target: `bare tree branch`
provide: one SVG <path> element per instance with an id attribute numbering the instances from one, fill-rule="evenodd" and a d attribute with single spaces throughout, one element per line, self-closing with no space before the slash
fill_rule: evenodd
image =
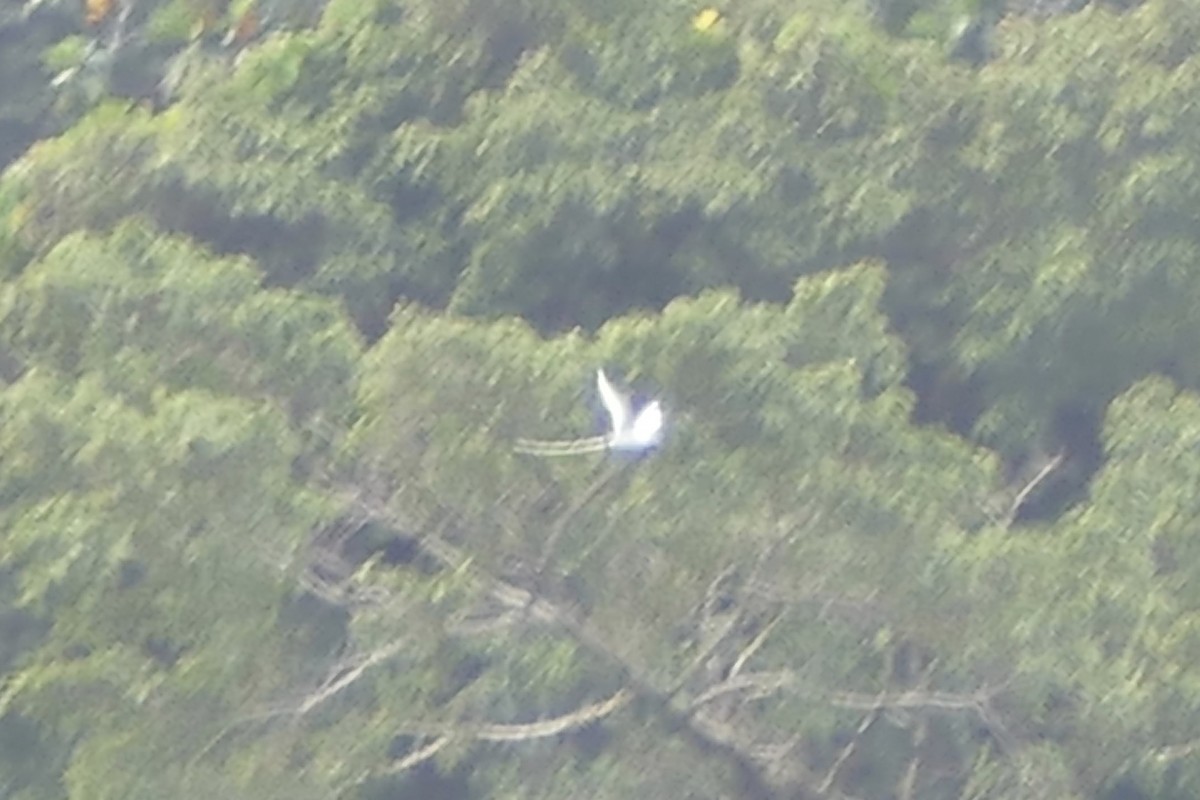
<path id="1" fill-rule="evenodd" d="M 897 793 L 898 800 L 912 800 L 915 796 L 916 785 L 921 763 L 921 749 L 927 736 L 929 723 L 928 718 L 923 718 L 917 721 L 917 728 L 913 738 L 913 753 L 905 772 L 900 781 Z"/>
<path id="2" fill-rule="evenodd" d="M 1012 749 L 1016 744 L 990 703 L 990 697 L 995 690 L 989 687 L 970 694 L 910 690 L 904 692 L 871 694 L 851 692 L 836 692 L 824 695 L 810 692 L 799 692 L 813 702 L 826 702 L 835 707 L 875 713 L 898 709 L 914 711 L 963 711 L 972 713 L 979 718 L 1005 749 Z M 753 698 L 765 697 L 780 691 L 796 691 L 801 683 L 795 673 L 789 670 L 738 675 L 711 687 L 691 702 L 688 711 L 695 713 L 704 706 L 728 694 L 744 693 Z M 1200 741 L 1195 744 L 1200 749 Z"/>
<path id="3" fill-rule="evenodd" d="M 851 740 L 842 749 L 818 787 L 818 792 L 823 795 L 828 793 L 836 781 L 842 767 L 857 749 L 860 739 L 879 717 L 879 711 L 875 710 L 865 715 L 853 734 Z"/>
<path id="4" fill-rule="evenodd" d="M 683 689 L 691 677 L 700 666 L 705 663 L 739 622 L 739 615 L 731 614 L 722 620 L 719 626 L 709 630 L 698 652 L 681 671 L 678 678 L 667 688 L 667 695 L 673 696 Z"/>
<path id="5" fill-rule="evenodd" d="M 413 768 L 432 758 L 454 739 L 449 735 L 441 735 L 433 738 L 430 742 L 408 754 L 403 758 L 391 764 L 381 772 L 386 775 L 398 774 Z M 363 776 L 363 780 L 376 774 L 370 772 Z"/>
<path id="6" fill-rule="evenodd" d="M 981 700 L 978 694 L 963 694 L 913 690 L 897 693 L 884 693 L 875 695 L 851 692 L 834 692 L 830 697 L 831 705 L 842 708 L 864 710 L 902 709 L 917 710 L 959 710 L 978 711 Z"/>
<path id="7" fill-rule="evenodd" d="M 563 631 L 580 647 L 613 666 L 625 676 L 626 686 L 611 698 L 554 719 L 520 725 L 456 723 L 406 726 L 416 735 L 503 742 L 518 742 L 556 735 L 604 717 L 637 696 L 649 701 L 684 731 L 698 746 L 714 749 L 744 769 L 763 787 L 762 798 L 794 779 L 812 788 L 818 780 L 792 758 L 783 774 L 762 761 L 763 752 L 777 753 L 779 746 L 764 748 L 727 721 L 704 713 L 706 706 L 722 696 L 744 692 L 748 698 L 765 696 L 781 690 L 799 691 L 799 680 L 794 672 L 737 674 L 711 688 L 681 709 L 677 706 L 675 694 L 688 681 L 697 664 L 701 664 L 741 621 L 743 613 L 732 613 L 706 637 L 700 653 L 684 671 L 682 677 L 665 687 L 587 620 L 543 597 L 534 586 L 526 587 L 498 576 L 436 531 L 420 536 L 421 548 L 442 565 L 472 579 L 500 606 Z M 390 510 L 381 502 L 370 499 L 354 487 L 333 487 L 354 509 L 386 524 L 394 524 Z M 775 617 L 739 655 L 736 664 L 740 673 L 771 634 L 781 617 Z M 874 704 L 910 700 L 905 696 L 872 698 L 864 710 L 876 711 Z M 852 707 L 861 698 L 844 692 L 835 698 L 846 707 Z M 836 599 L 812 597 L 803 599 L 828 608 Z M 446 518 L 452 518 L 453 510 L 445 509 Z M 817 701 L 831 702 L 827 695 Z M 975 708 L 965 701 L 961 707 Z"/>
<path id="8" fill-rule="evenodd" d="M 608 699 L 581 708 L 568 714 L 553 718 L 524 724 L 488 724 L 472 727 L 466 729 L 474 738 L 485 741 L 504 742 L 520 742 L 560 735 L 565 732 L 583 727 L 604 718 L 627 704 L 634 695 L 628 688 L 621 688 Z"/>
<path id="9" fill-rule="evenodd" d="M 398 653 L 406 640 L 396 640 L 367 655 L 338 663 L 329 671 L 328 676 L 314 693 L 308 695 L 299 703 L 266 710 L 237 719 L 226 726 L 203 747 L 192 759 L 190 763 L 194 764 L 203 758 L 228 736 L 238 729 L 251 724 L 260 724 L 283 717 L 301 717 L 354 684 L 372 667 L 385 661 Z"/>
<path id="10" fill-rule="evenodd" d="M 1059 452 L 1044 465 L 1022 488 L 1015 496 L 1009 507 L 1005 523 L 1006 527 L 1011 526 L 1015 520 L 1020 509 L 1033 491 L 1047 478 L 1062 465 L 1065 457 L 1064 452 Z"/>
<path id="11" fill-rule="evenodd" d="M 354 684 L 371 668 L 386 661 L 398 653 L 407 640 L 394 640 L 394 641 L 363 656 L 353 659 L 350 663 L 340 665 L 340 668 L 330 673 L 331 677 L 327 679 L 317 691 L 307 696 L 303 702 L 290 712 L 294 715 L 304 715 Z"/>
<path id="12" fill-rule="evenodd" d="M 790 671 L 777 671 L 775 672 L 762 672 L 745 675 L 735 676 L 713 686 L 691 701 L 688 710 L 693 713 L 704 706 L 730 694 L 746 692 L 757 698 L 765 697 L 792 686 L 795 682 L 795 675 Z"/>
<path id="13" fill-rule="evenodd" d="M 747 646 L 743 649 L 734 662 L 729 673 L 731 677 L 735 677 L 739 674 L 746 664 L 765 643 L 773 631 L 786 615 L 786 608 L 777 613 L 763 628 Z"/>
<path id="14" fill-rule="evenodd" d="M 1160 763 L 1168 763 L 1179 760 L 1200 752 L 1200 739 L 1196 739 L 1188 742 L 1164 747 L 1159 749 L 1152 754 L 1155 760 Z"/>

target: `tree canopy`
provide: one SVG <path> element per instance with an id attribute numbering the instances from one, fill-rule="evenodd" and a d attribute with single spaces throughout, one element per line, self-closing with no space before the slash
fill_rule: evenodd
<path id="1" fill-rule="evenodd" d="M 1200 500 L 1198 125 L 1200 8 L 1188 1 L 751 0 L 738 4 L 460 0 L 27 0 L 0 8 L 0 795 L 18 800 L 206 798 L 748 798 L 752 800 L 1182 800 L 1200 793 Z M 593 387 L 597 368 L 666 411 L 665 442 L 652 453 L 545 459 L 518 450 L 518 440 L 592 437 L 608 423 Z"/>

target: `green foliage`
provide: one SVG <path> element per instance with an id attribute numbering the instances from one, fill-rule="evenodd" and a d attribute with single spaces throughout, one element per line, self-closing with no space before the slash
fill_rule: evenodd
<path id="1" fill-rule="evenodd" d="M 87 38 L 78 35 L 64 38 L 42 53 L 43 64 L 49 69 L 57 73 L 72 67 L 79 67 L 83 62 L 86 54 Z"/>
<path id="2" fill-rule="evenodd" d="M 665 104 L 676 98 L 693 97 L 728 88 L 737 77 L 738 59 L 735 40 L 717 31 L 702 33 L 693 30 L 689 17 L 694 8 L 691 4 L 667 3 L 658 5 L 648 13 L 644 8 L 624 9 L 622 13 L 600 16 L 578 25 L 560 46 L 562 63 L 581 91 L 624 109 L 646 109 Z"/>
<path id="3" fill-rule="evenodd" d="M 1190 133 L 1166 134 L 1148 108 L 1160 98 L 1193 84 L 1193 47 L 1179 40 L 1154 44 L 1169 27 L 1187 29 L 1192 12 L 1181 8 L 1169 26 L 1158 3 L 1121 16 L 1099 8 L 1048 22 L 1006 21 L 996 38 L 999 55 L 972 86 L 956 89 L 960 97 L 939 111 L 925 131 L 921 166 L 904 177 L 919 201 L 889 247 L 893 260 L 920 264 L 897 284 L 897 309 L 918 352 L 985 384 L 991 406 L 976 428 L 982 439 L 1013 453 L 1048 435 L 1053 417 L 1067 408 L 1096 416 L 1108 400 L 1150 369 L 1169 369 L 1191 384 L 1192 362 L 1188 320 L 1196 291 L 1189 267 L 1196 254 L 1195 229 L 1187 220 L 1190 196 L 1170 188 L 1177 177 L 1191 185 Z M 1190 114 L 1190 104 L 1178 103 L 1180 123 Z M 1170 65 L 1163 63 L 1163 52 L 1174 52 Z"/>
<path id="4" fill-rule="evenodd" d="M 20 593 L 14 605 L 51 623 L 37 649 L 24 653 L 5 684 L 5 710 L 36 721 L 46 736 L 77 742 L 66 780 L 103 797 L 137 773 L 110 771 L 110 764 L 155 758 L 182 763 L 238 704 L 238 696 L 213 694 L 217 687 L 276 683 L 295 666 L 275 621 L 275 609 L 292 591 L 292 564 L 304 531 L 322 517 L 322 503 L 292 482 L 290 463 L 299 448 L 279 414 L 255 403 L 218 398 L 203 392 L 158 393 L 144 410 L 127 405 L 88 378 L 70 385 L 35 370 L 3 392 L 6 463 L 19 466 L 5 475 L 5 568 L 14 574 Z"/>
<path id="5" fill-rule="evenodd" d="M 0 170 L 7 166 L 38 138 L 50 134 L 58 123 L 53 112 L 53 94 L 48 82 L 54 77 L 43 68 L 46 51 L 52 48 L 62 55 L 64 50 L 74 49 L 75 45 L 59 46 L 60 42 L 72 40 L 71 14 L 62 9 L 49 7 L 36 14 L 29 13 L 28 4 L 10 3 L 0 9 L 0 33 L 6 45 L 0 49 L 0 73 L 5 76 L 0 91 Z"/>
<path id="6" fill-rule="evenodd" d="M 452 524 L 479 568 L 504 573 L 508 563 L 541 564 L 543 579 L 563 583 L 557 592 L 588 609 L 588 622 L 600 631 L 621 632 L 612 649 L 660 687 L 675 681 L 706 643 L 702 624 L 690 644 L 680 641 L 723 573 L 739 575 L 755 589 L 734 591 L 737 613 L 765 615 L 777 598 L 796 596 L 796 611 L 754 661 L 763 669 L 803 663 L 803 697 L 819 696 L 855 676 L 878 678 L 870 657 L 834 658 L 863 635 L 862 629 L 812 626 L 802 610 L 834 596 L 865 598 L 881 592 L 893 631 L 931 647 L 958 645 L 959 628 L 930 620 L 956 607 L 949 568 L 953 543 L 987 523 L 983 511 L 996 466 L 948 437 L 907 429 L 911 400 L 898 385 L 904 354 L 887 334 L 870 299 L 883 291 L 879 267 L 865 266 L 839 275 L 801 281 L 791 308 L 746 307 L 726 293 L 671 304 L 660 317 L 612 321 L 590 345 L 573 338 L 544 344 L 512 323 L 480 324 L 402 310 L 369 358 L 363 417 L 355 458 L 378 466 L 383 484 L 399 486 L 407 516 L 418 529 Z M 668 447 L 644 468 L 605 475 L 569 461 L 553 471 L 507 451 L 516 436 L 537 435 L 588 433 L 571 409 L 571 388 L 589 380 L 587 371 L 565 365 L 614 362 L 641 365 L 625 377 L 639 384 L 652 378 L 679 416 Z M 742 720 L 766 734 L 808 716 L 811 700 Z M 578 676 L 580 668 L 557 656 L 539 655 L 543 667 Z M 412 380 L 422 353 L 442 353 L 437 364 Z M 582 506 L 570 506 L 570 496 L 598 492 L 600 498 Z M 811 350 L 804 347 L 806 330 L 824 334 Z M 814 736 L 833 736 L 837 725 L 812 728 Z M 560 680 L 544 674 L 536 683 L 548 688 Z M 518 692 L 511 676 L 500 684 Z"/>
<path id="7" fill-rule="evenodd" d="M 235 396 L 271 397 L 296 415 L 344 415 L 348 410 L 360 343 L 334 304 L 282 290 L 260 291 L 260 274 L 244 261 L 214 258 L 185 241 L 169 239 L 140 224 L 122 224 L 107 238 L 72 236 L 62 242 L 5 289 L 0 305 L 0 327 L 11 344 L 29 363 L 46 365 L 67 376 L 103 375 L 111 388 L 141 403 L 161 387 L 202 389 Z"/>
<path id="8" fill-rule="evenodd" d="M 475 0 L 252 5 L 155 0 L 82 28 L 78 9 L 48 0 L 35 11 L 0 10 L 1 52 L 0 263 L 0 794 L 16 797 L 753 797 L 1091 798 L 1196 796 L 1196 771 L 1198 434 L 1196 111 L 1200 14 L 1185 0 L 1154 0 L 1122 14 L 1104 4 L 1045 20 L 1003 14 L 990 2 L 660 4 Z M 597 367 L 666 408 L 667 441 L 647 458 L 537 458 L 514 451 L 516 440 L 598 435 L 605 422 L 592 390 Z"/>

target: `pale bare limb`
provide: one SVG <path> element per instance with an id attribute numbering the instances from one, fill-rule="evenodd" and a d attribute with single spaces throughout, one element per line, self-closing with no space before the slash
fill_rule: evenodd
<path id="1" fill-rule="evenodd" d="M 1022 488 L 1016 495 L 1009 507 L 1006 522 L 1006 526 L 1011 526 L 1022 506 L 1034 490 L 1064 463 L 1065 456 L 1064 452 L 1059 452 L 1042 467 Z"/>
<path id="2" fill-rule="evenodd" d="M 906 709 L 968 710 L 976 711 L 981 701 L 977 694 L 962 694 L 942 692 L 929 692 L 913 690 L 896 693 L 871 694 L 850 692 L 834 692 L 830 697 L 830 703 L 836 707 L 859 710 Z"/>
<path id="3" fill-rule="evenodd" d="M 786 615 L 786 608 L 776 614 L 741 652 L 733 664 L 728 675 L 735 678 L 748 662 L 766 642 L 773 631 Z"/>
<path id="4" fill-rule="evenodd" d="M 450 732 L 435 734 L 429 742 L 381 770 L 369 772 L 361 776 L 355 783 L 361 783 L 371 777 L 397 774 L 418 766 L 436 755 L 456 738 L 469 737 L 483 741 L 506 742 L 521 742 L 556 736 L 591 724 L 609 715 L 628 703 L 634 694 L 626 689 L 620 689 L 610 698 L 581 708 L 560 717 L 522 724 L 488 724 L 472 726 L 468 723 L 445 727 L 455 729 Z"/>
<path id="5" fill-rule="evenodd" d="M 449 744 L 454 739 L 449 735 L 441 735 L 433 738 L 430 742 L 408 754 L 403 758 L 389 765 L 378 773 L 367 773 L 359 783 L 369 777 L 375 777 L 379 775 L 395 775 L 413 768 L 432 758 Z"/>
<path id="6" fill-rule="evenodd" d="M 823 795 L 828 793 L 833 786 L 842 767 L 857 749 L 860 739 L 879 717 L 879 711 L 875 710 L 865 715 L 853 734 L 851 740 L 842 749 L 824 778 L 818 786 L 818 792 Z"/>
<path id="7" fill-rule="evenodd" d="M 715 651 L 739 622 L 739 615 L 731 614 L 722 620 L 718 627 L 709 631 L 697 654 L 690 661 L 667 691 L 668 696 L 674 696 L 685 686 L 692 675 Z"/>
<path id="8" fill-rule="evenodd" d="M 514 627 L 526 618 L 526 614 L 509 610 L 493 616 L 484 618 L 467 618 L 447 624 L 446 631 L 455 636 L 475 636 L 493 633 Z"/>
<path id="9" fill-rule="evenodd" d="M 914 800 L 917 780 L 921 762 L 921 749 L 927 736 L 929 722 L 928 718 L 921 718 L 917 723 L 917 728 L 913 738 L 913 754 L 903 776 L 900 780 L 897 796 L 898 800 Z"/>
<path id="10" fill-rule="evenodd" d="M 498 742 L 520 742 L 556 736 L 569 731 L 584 727 L 611 714 L 627 704 L 633 697 L 633 692 L 626 688 L 621 688 L 608 699 L 583 707 L 572 712 L 558 717 L 521 724 L 487 724 L 464 728 L 467 733 L 480 740 Z"/>
<path id="11" fill-rule="evenodd" d="M 756 698 L 766 697 L 793 686 L 796 680 L 794 673 L 786 671 L 764 672 L 735 676 L 711 687 L 691 701 L 688 710 L 694 713 L 703 706 L 713 702 L 729 694 L 744 693 Z"/>
<path id="12" fill-rule="evenodd" d="M 717 575 L 709 584 L 705 591 L 704 598 L 698 610 L 701 616 L 706 620 L 711 618 L 714 614 L 713 610 L 717 604 L 717 599 L 720 593 L 721 585 L 733 577 L 737 569 L 736 564 L 730 564 L 720 571 Z"/>
<path id="13" fill-rule="evenodd" d="M 720 696 L 737 691 L 764 696 L 781 688 L 796 690 L 797 678 L 790 672 L 776 673 L 776 685 L 770 685 L 764 674 L 735 676 L 712 689 L 682 710 L 674 703 L 674 694 L 687 681 L 692 670 L 714 651 L 740 621 L 741 613 L 728 614 L 705 641 L 702 651 L 674 687 L 665 688 L 590 622 L 542 597 L 533 586 L 528 588 L 498 576 L 436 532 L 421 535 L 421 548 L 444 566 L 473 579 L 500 605 L 562 630 L 583 649 L 618 668 L 626 678 L 626 688 L 610 699 L 559 718 L 521 725 L 472 724 L 460 722 L 449 725 L 411 725 L 411 733 L 422 736 L 447 736 L 457 740 L 466 737 L 488 741 L 516 742 L 558 734 L 602 717 L 638 695 L 661 707 L 662 712 L 683 725 L 688 734 L 752 768 L 760 778 L 774 785 L 758 758 L 758 747 L 726 722 L 703 715 L 705 705 Z M 343 486 L 330 487 L 349 501 L 350 505 L 371 518 L 391 524 L 392 512 L 381 502 L 369 498 L 360 490 Z M 739 666 L 743 671 L 751 659 L 748 655 Z M 807 774 L 802 781 L 811 784 L 816 780 Z M 750 644 L 750 653 L 762 645 Z M 792 773 L 803 765 L 791 764 Z M 448 519 L 454 511 L 445 509 Z"/>
<path id="14" fill-rule="evenodd" d="M 407 640 L 396 640 L 361 657 L 353 659 L 350 663 L 340 665 L 340 669 L 335 670 L 316 692 L 310 695 L 292 711 L 293 715 L 304 715 L 354 684 L 371 668 L 388 660 L 398 653 Z"/>
<path id="15" fill-rule="evenodd" d="M 224 728 L 205 745 L 190 762 L 194 764 L 205 756 L 233 732 L 247 725 L 266 722 L 283 717 L 302 717 L 357 682 L 370 668 L 385 661 L 398 653 L 406 640 L 397 640 L 364 656 L 340 663 L 330 670 L 329 676 L 316 691 L 306 697 L 299 703 L 266 710 L 234 720 Z"/>
<path id="16" fill-rule="evenodd" d="M 835 707 L 876 713 L 891 710 L 969 712 L 977 716 L 1005 749 L 1013 749 L 1015 742 L 988 701 L 995 689 L 987 688 L 970 694 L 964 694 L 913 690 L 904 692 L 871 694 L 850 692 L 835 692 L 830 694 L 800 693 L 812 702 L 826 702 Z M 689 709 L 693 714 L 702 707 L 728 694 L 743 693 L 752 698 L 761 698 L 783 691 L 796 691 L 800 684 L 796 674 L 789 670 L 738 675 L 711 687 L 691 702 Z"/>
<path id="17" fill-rule="evenodd" d="M 714 627 L 711 620 L 717 615 L 714 611 L 722 584 L 730 579 L 736 573 L 736 565 L 731 564 L 724 568 L 713 579 L 706 588 L 704 598 L 695 610 L 700 617 L 699 627 L 704 636 L 698 652 L 680 672 L 678 678 L 667 688 L 667 694 L 672 697 L 682 690 L 699 667 L 707 661 L 726 638 L 741 621 L 740 611 L 723 615 L 719 623 Z"/>
<path id="18" fill-rule="evenodd" d="M 1200 753 L 1200 739 L 1196 739 L 1188 742 L 1164 747 L 1159 749 L 1153 753 L 1154 759 L 1160 763 L 1169 763 L 1175 761 Z"/>
<path id="19" fill-rule="evenodd" d="M 913 800 L 921 764 L 921 751 L 928 733 L 929 721 L 928 716 L 920 716 L 916 722 L 916 729 L 912 739 L 912 755 L 903 775 L 900 779 L 897 786 L 897 794 L 898 800 Z M 930 660 L 921 673 L 919 680 L 919 685 L 921 689 L 927 688 L 938 663 L 938 658 Z M 917 660 L 914 650 L 909 650 L 909 661 L 911 666 Z"/>
<path id="20" fill-rule="evenodd" d="M 606 699 L 582 707 L 563 715 L 527 723 L 492 723 L 464 720 L 442 723 L 407 723 L 397 726 L 398 733 L 422 736 L 451 737 L 493 742 L 523 742 L 557 736 L 587 726 L 608 716 L 628 704 L 635 694 L 629 689 L 623 687 Z"/>

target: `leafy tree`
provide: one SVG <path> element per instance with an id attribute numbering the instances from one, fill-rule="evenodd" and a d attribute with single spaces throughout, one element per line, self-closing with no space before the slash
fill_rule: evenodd
<path id="1" fill-rule="evenodd" d="M 529 683 L 557 700 L 532 706 L 547 718 L 582 702 L 573 686 L 592 663 L 591 687 L 624 675 L 634 693 L 734 766 L 753 776 L 759 788 L 854 783 L 831 746 L 842 731 L 861 725 L 861 714 L 831 711 L 829 701 L 840 696 L 850 706 L 882 688 L 916 678 L 909 664 L 884 669 L 896 652 L 958 646 L 959 628 L 933 622 L 934 608 L 951 608 L 938 552 L 989 522 L 985 510 L 994 466 L 947 437 L 906 428 L 912 402 L 898 385 L 905 357 L 874 310 L 884 289 L 879 266 L 801 281 L 792 307 L 744 306 L 726 292 L 671 304 L 660 317 L 613 321 L 588 345 L 574 336 L 541 345 L 531 331 L 508 323 L 474 324 L 404 308 L 368 360 L 363 419 L 352 461 L 360 506 L 407 529 L 445 531 L 425 544 L 436 552 L 471 554 L 460 565 L 483 587 L 500 580 L 513 595 L 531 594 L 539 640 L 566 638 L 566 653 L 589 652 L 586 663 L 538 656 L 561 670 Z M 615 361 L 642 366 L 627 378 L 654 375 L 678 415 L 674 441 L 650 465 L 599 468 L 569 461 L 549 466 L 510 453 L 506 444 L 525 432 L 568 435 L 585 429 L 585 417 L 570 413 L 571 387 L 589 379 L 587 372 L 561 364 Z M 494 719 L 524 681 L 509 671 L 488 707 Z M 524 642 L 522 614 L 497 610 L 493 625 Z M 745 700 L 756 691 L 785 692 L 768 710 Z M 418 383 L 410 379 L 430 351 L 445 355 Z M 819 622 L 812 612 L 823 607 L 841 609 Z M 864 636 L 879 642 L 880 650 L 858 647 Z M 782 745 L 798 732 L 812 744 Z M 887 779 L 889 787 L 901 778 L 907 760 Z M 477 775 L 493 771 L 489 758 L 477 766 Z M 494 659 L 486 672 L 506 669 Z M 781 745 L 775 756 L 761 743 Z M 623 722 L 612 735 L 627 736 Z"/>
<path id="2" fill-rule="evenodd" d="M 290 466 L 300 443 L 277 412 L 250 401 L 219 398 L 202 391 L 158 392 L 145 407 L 134 407 L 105 392 L 94 377 L 69 383 L 35 369 L 4 391 L 4 568 L 12 577 L 16 610 L 44 621 L 47 627 L 32 647 L 18 655 L 6 679 L 3 703 L 6 714 L 33 724 L 44 741 L 70 748 L 63 786 L 70 795 L 153 797 L 177 779 L 184 763 L 224 721 L 236 714 L 240 698 L 305 673 L 304 624 L 281 627 L 279 613 L 295 592 L 296 554 L 302 550 L 304 532 L 323 518 L 323 502 L 294 483 Z M 256 768 L 287 781 L 286 774 L 261 761 Z M 253 776 L 227 775 L 231 787 Z"/>
<path id="3" fill-rule="evenodd" d="M 169 238 L 139 223 L 121 223 L 109 237 L 72 235 L 25 271 L 4 291 L 0 326 L 8 343 L 31 365 L 52 366 L 58 374 L 79 378 L 93 374 L 124 396 L 143 402 L 160 389 L 203 389 L 222 395 L 271 398 L 301 419 L 318 413 L 334 419 L 348 414 L 360 342 L 334 303 L 282 290 L 260 290 L 261 274 L 244 260 L 217 259 L 184 240 Z"/>
<path id="4" fill-rule="evenodd" d="M 26 3 L 7 3 L 0 12 L 0 72 L 6 77 L 0 91 L 0 169 L 6 166 L 35 140 L 52 132 L 57 122 L 53 110 L 53 94 L 43 67 L 44 52 L 57 42 L 61 48 L 71 29 L 70 15 L 56 8 L 41 8 L 42 4 Z"/>
<path id="5" fill-rule="evenodd" d="M 936 362 L 959 382 L 981 385 L 989 406 L 974 426 L 979 437 L 1012 455 L 1036 446 L 1068 445 L 1080 459 L 1089 445 L 1056 429 L 1063 415 L 1098 420 L 1107 401 L 1151 368 L 1191 375 L 1187 318 L 1195 290 L 1188 276 L 1196 242 L 1184 218 L 1191 201 L 1152 176 L 1169 172 L 1186 180 L 1191 162 L 1183 127 L 1178 138 L 1146 128 L 1160 99 L 1191 84 L 1193 40 L 1187 37 L 1191 9 L 1152 4 L 1122 16 L 1100 7 L 1049 22 L 1009 21 L 997 38 L 1000 54 L 973 84 L 960 84 L 924 129 L 920 167 L 905 174 L 902 184 L 918 199 L 885 250 L 897 271 L 894 313 L 920 360 Z M 1144 191 L 1153 183 L 1162 194 L 1152 204 Z"/>
<path id="6" fill-rule="evenodd" d="M 1193 343 L 1195 10 L 1181 0 L 1157 0 L 1122 15 L 1103 7 L 1052 20 L 1000 19 L 980 64 L 949 58 L 936 12 L 994 10 L 940 2 L 869 7 L 751 0 L 735 9 L 664 5 L 333 0 L 263 20 L 260 42 L 242 24 L 262 8 L 175 0 L 146 3 L 42 54 L 48 74 L 72 70 L 71 57 L 108 48 L 107 81 L 121 58 L 145 57 L 123 87 L 170 76 L 150 109 L 77 95 L 78 124 L 19 157 L 0 179 L 0 450 L 0 792 L 20 797 L 649 796 L 926 798 L 1196 796 L 1194 509 L 1197 350 Z M 536 459 L 512 450 L 517 438 L 593 435 L 606 421 L 589 396 L 598 364 L 668 408 L 668 441 L 650 459 Z M 25 71 L 48 39 L 6 55 Z M 948 421 L 975 441 L 915 421 Z M 63 79 L 61 103 L 85 84 Z"/>

